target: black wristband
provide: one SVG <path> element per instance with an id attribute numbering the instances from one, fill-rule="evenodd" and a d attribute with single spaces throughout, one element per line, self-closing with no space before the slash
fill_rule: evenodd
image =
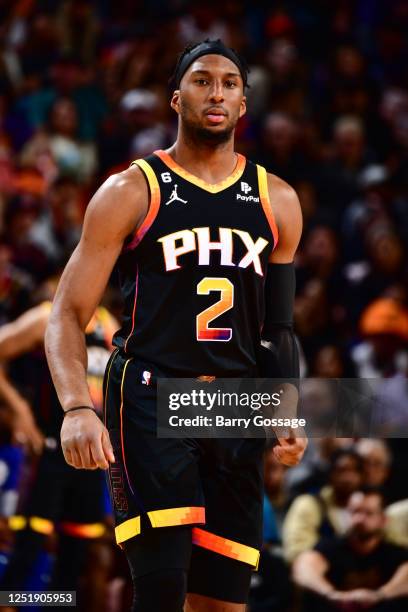
<path id="1" fill-rule="evenodd" d="M 94 411 L 92 412 L 96 412 L 94 408 L 89 406 L 77 406 L 79 407 L 74 407 L 64 411 L 64 417 L 70 412 L 84 409 L 88 409 Z"/>

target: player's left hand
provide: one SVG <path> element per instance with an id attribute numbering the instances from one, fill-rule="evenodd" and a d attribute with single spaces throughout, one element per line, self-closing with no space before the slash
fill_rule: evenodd
<path id="1" fill-rule="evenodd" d="M 292 467 L 298 464 L 301 460 L 307 447 L 308 441 L 303 431 L 302 435 L 296 434 L 292 428 L 289 428 L 286 434 L 281 433 L 277 433 L 277 439 L 279 444 L 274 447 L 273 451 L 279 462 L 287 466 Z"/>

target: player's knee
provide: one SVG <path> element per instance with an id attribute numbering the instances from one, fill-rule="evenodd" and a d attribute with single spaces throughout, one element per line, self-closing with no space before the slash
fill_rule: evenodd
<path id="1" fill-rule="evenodd" d="M 134 601 L 132 612 L 173 612 L 182 612 L 186 595 L 187 581 L 187 571 L 183 569 L 173 568 L 171 569 L 162 569 L 152 573 L 139 577 L 135 577 L 133 581 L 134 585 Z"/>

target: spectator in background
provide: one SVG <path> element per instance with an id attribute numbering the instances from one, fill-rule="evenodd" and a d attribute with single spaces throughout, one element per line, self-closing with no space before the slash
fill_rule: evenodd
<path id="1" fill-rule="evenodd" d="M 400 301 L 389 297 L 383 297 L 374 301 L 364 310 L 360 320 L 360 331 L 364 339 L 353 348 L 351 355 L 356 367 L 358 376 L 364 378 L 379 378 L 392 375 L 400 370 L 401 359 L 406 352 L 406 347 L 408 339 L 408 311 Z"/>
<path id="2" fill-rule="evenodd" d="M 316 494 L 326 485 L 329 475 L 331 460 L 334 454 L 340 449 L 347 449 L 352 447 L 353 443 L 353 438 L 343 438 L 327 436 L 319 438 L 310 438 L 308 448 L 302 463 L 286 472 L 285 485 L 288 490 L 290 499 L 292 500 L 299 495 L 306 494 Z"/>
<path id="3" fill-rule="evenodd" d="M 34 288 L 34 284 L 30 276 L 25 272 L 15 267 L 12 260 L 13 256 L 12 248 L 5 239 L 0 239 L 0 325 L 1 325 L 15 318 L 24 312 L 30 302 L 30 295 Z"/>
<path id="4" fill-rule="evenodd" d="M 364 166 L 373 161 L 373 157 L 367 150 L 364 126 L 362 122 L 358 117 L 345 115 L 340 117 L 335 121 L 333 129 L 333 141 L 328 154 L 329 159 L 320 174 L 320 198 L 329 215 L 333 224 L 337 225 L 341 219 L 344 210 L 349 203 L 356 198 L 358 191 L 358 177 Z"/>
<path id="5" fill-rule="evenodd" d="M 366 255 L 364 248 L 364 230 L 377 219 L 390 220 L 389 214 L 389 208 L 391 208 L 389 181 L 389 172 L 385 166 L 378 164 L 373 164 L 364 168 L 360 174 L 358 180 L 358 185 L 361 195 L 348 206 L 343 215 L 343 242 L 345 246 L 345 255 L 348 261 L 361 261 Z"/>
<path id="6" fill-rule="evenodd" d="M 99 26 L 97 14 L 86 0 L 73 0 L 61 3 L 58 13 L 57 20 L 59 35 L 60 50 L 65 54 L 74 54 L 79 57 L 86 63 L 92 62 L 95 58 L 96 53 L 97 37 Z"/>
<path id="7" fill-rule="evenodd" d="M 316 350 L 325 342 L 330 343 L 334 342 L 336 332 L 343 323 L 345 318 L 345 310 L 342 304 L 345 284 L 340 265 L 340 251 L 338 239 L 333 229 L 325 225 L 318 225 L 311 228 L 304 238 L 303 245 L 298 256 L 297 283 L 297 293 L 294 313 L 296 328 L 307 357 L 310 363 Z"/>
<path id="8" fill-rule="evenodd" d="M 260 159 L 260 163 L 291 184 L 293 184 L 302 177 L 307 176 L 308 162 L 299 150 L 299 127 L 296 122 L 289 114 L 281 112 L 273 112 L 266 116 L 265 120 L 262 127 L 261 142 L 261 152 L 257 154 Z"/>
<path id="9" fill-rule="evenodd" d="M 282 16 L 274 15 L 266 22 L 267 33 L 272 37 L 266 56 L 266 65 L 269 74 L 270 92 L 270 108 L 274 111 L 284 111 L 296 117 L 302 116 L 307 96 L 305 89 L 306 71 L 299 54 L 295 39 L 295 24 L 286 18 L 286 27 L 283 23 Z M 286 32 L 286 36 L 282 33 L 282 25 Z"/>
<path id="10" fill-rule="evenodd" d="M 296 584 L 312 595 L 304 600 L 303 611 L 328 612 L 332 610 L 360 610 L 368 608 L 378 611 L 391 612 L 402 612 L 407 609 L 408 599 L 408 553 L 406 549 L 385 542 L 383 534 L 385 524 L 384 503 L 383 497 L 378 491 L 369 489 L 354 492 L 349 499 L 350 527 L 343 537 L 320 541 L 313 551 L 305 551 L 294 561 L 293 574 Z"/>
<path id="11" fill-rule="evenodd" d="M 221 38 L 227 46 L 230 44 L 227 24 L 220 18 L 218 6 L 214 0 L 210 0 L 204 4 L 193 2 L 191 7 L 187 14 L 180 17 L 177 26 L 180 45 L 183 46 L 194 41 L 203 40 L 207 38 L 214 39 Z"/>
<path id="12" fill-rule="evenodd" d="M 403 499 L 388 506 L 386 510 L 387 519 L 386 530 L 387 540 L 393 543 L 404 547 L 408 549 L 408 499 Z"/>
<path id="13" fill-rule="evenodd" d="M 56 98 L 51 108 L 48 128 L 44 128 L 35 134 L 25 145 L 21 153 L 20 160 L 23 165 L 37 168 L 41 171 L 43 158 L 51 158 L 54 162 L 58 173 L 71 176 L 82 182 L 88 182 L 96 170 L 97 161 L 95 144 L 88 142 L 82 142 L 77 138 L 78 122 L 77 109 L 72 99 L 66 97 Z"/>
<path id="14" fill-rule="evenodd" d="M 5 225 L 7 232 L 7 242 L 10 248 L 12 255 L 12 260 L 16 267 L 22 269 L 32 277 L 37 284 L 49 274 L 49 268 L 47 264 L 47 258 L 44 252 L 30 241 L 30 233 L 39 215 L 41 206 L 41 200 L 26 194 L 22 194 L 11 199 L 8 203 L 5 215 Z"/>
<path id="15" fill-rule="evenodd" d="M 143 89 L 132 89 L 124 94 L 120 101 L 118 115 L 110 121 L 105 123 L 99 142 L 99 155 L 102 172 L 109 174 L 115 170 L 126 168 L 132 160 L 135 153 L 140 145 L 137 140 L 139 134 L 151 130 L 150 135 L 156 144 L 164 145 L 166 141 L 166 128 L 158 123 L 159 112 L 160 108 L 158 95 L 151 91 Z"/>
<path id="16" fill-rule="evenodd" d="M 405 275 L 406 253 L 403 243 L 391 224 L 385 220 L 379 220 L 366 228 L 364 235 L 364 243 L 367 259 L 365 267 L 361 271 L 360 278 L 355 278 L 351 288 L 348 309 L 354 324 L 363 309 L 371 302 L 387 291 L 390 286 L 404 282 Z"/>
<path id="17" fill-rule="evenodd" d="M 354 371 L 350 360 L 345 350 L 343 350 L 340 346 L 332 344 L 327 344 L 319 348 L 315 355 L 311 370 L 311 375 L 320 378 L 341 378 L 354 377 L 355 372 Z"/>
<path id="18" fill-rule="evenodd" d="M 75 179 L 63 176 L 56 179 L 49 189 L 44 204 L 42 212 L 30 229 L 29 237 L 32 244 L 36 245 L 47 256 L 51 269 L 56 272 L 69 257 L 79 241 L 82 227 L 83 213 L 83 193 L 79 184 Z"/>
<path id="19" fill-rule="evenodd" d="M 355 444 L 355 449 L 361 457 L 363 461 L 363 481 L 366 486 L 384 490 L 388 478 L 390 473 L 392 459 L 390 451 L 385 441 L 376 439 L 366 438 L 362 438 Z"/>
<path id="20" fill-rule="evenodd" d="M 291 563 L 301 552 L 312 549 L 321 537 L 331 537 L 344 534 L 348 527 L 348 518 L 347 505 L 351 494 L 358 490 L 362 483 L 362 462 L 360 457 L 353 449 L 339 449 L 332 455 L 329 476 L 329 484 L 325 486 L 315 495 L 308 494 L 300 495 L 294 500 L 287 513 L 283 526 L 283 545 L 285 558 Z"/>
<path id="21" fill-rule="evenodd" d="M 308 232 L 310 221 L 315 218 L 318 213 L 316 189 L 312 181 L 303 180 L 299 181 L 297 177 L 295 188 L 298 195 L 302 211 L 304 231 Z"/>
<path id="22" fill-rule="evenodd" d="M 389 499 L 389 480 L 392 464 L 392 456 L 389 448 L 384 440 L 368 438 L 362 438 L 356 444 L 356 450 L 362 458 L 363 462 L 363 481 L 366 487 L 376 488 L 382 491 L 386 499 Z M 387 541 L 398 545 L 408 547 L 408 500 L 405 499 L 390 505 L 385 509 L 386 517 L 385 533 Z"/>

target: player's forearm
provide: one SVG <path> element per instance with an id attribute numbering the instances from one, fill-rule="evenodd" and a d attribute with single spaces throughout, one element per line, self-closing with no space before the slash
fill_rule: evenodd
<path id="1" fill-rule="evenodd" d="M 64 410 L 77 406 L 93 406 L 87 382 L 87 356 L 85 335 L 74 312 L 66 309 L 62 310 L 56 305 L 52 311 L 45 335 L 45 348 L 49 367 L 59 400 Z"/>
<path id="2" fill-rule="evenodd" d="M 387 599 L 391 599 L 399 597 L 403 597 L 408 596 L 408 562 L 400 566 L 391 579 L 384 586 L 379 589 L 379 593 L 383 598 Z"/>

